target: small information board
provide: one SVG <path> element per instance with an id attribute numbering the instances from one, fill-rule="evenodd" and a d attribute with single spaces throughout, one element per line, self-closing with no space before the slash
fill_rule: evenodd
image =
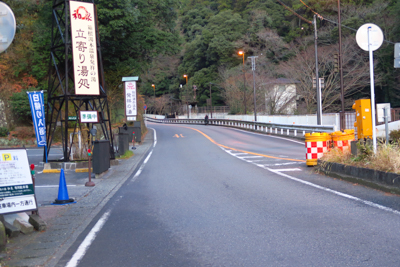
<path id="1" fill-rule="evenodd" d="M 14 213 L 19 212 L 37 210 L 37 205 L 34 193 L 34 190 L 32 178 L 30 171 L 28 158 L 26 149 L 0 149 L 0 214 Z"/>
<path id="2" fill-rule="evenodd" d="M 80 122 L 83 123 L 98 123 L 99 121 L 99 116 L 98 111 L 80 111 L 79 114 Z"/>

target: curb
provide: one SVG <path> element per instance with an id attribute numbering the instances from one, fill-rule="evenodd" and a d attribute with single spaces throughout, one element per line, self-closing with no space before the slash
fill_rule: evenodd
<path id="1" fill-rule="evenodd" d="M 74 170 L 77 172 L 85 172 L 81 170 L 87 169 L 86 170 L 87 173 L 88 169 L 88 161 L 84 161 L 80 162 L 72 162 L 74 163 L 68 162 L 57 162 L 43 163 L 43 173 L 60 173 L 61 169 L 68 170 Z M 113 159 L 111 160 L 110 161 L 110 166 L 114 166 L 119 165 L 119 160 L 121 159 Z"/>
<path id="2" fill-rule="evenodd" d="M 45 169 L 41 172 L 44 173 L 60 173 L 61 171 L 61 169 Z"/>
<path id="3" fill-rule="evenodd" d="M 89 170 L 89 168 L 79 168 L 75 169 L 75 172 L 80 173 L 84 172 L 88 172 Z M 91 172 L 93 172 L 93 168 L 91 168 Z"/>
<path id="4" fill-rule="evenodd" d="M 395 173 L 386 172 L 370 169 L 358 167 L 320 160 L 318 159 L 317 170 L 323 173 L 328 176 L 345 180 L 354 183 L 362 184 L 362 185 L 376 189 L 386 192 L 400 195 L 400 175 Z"/>

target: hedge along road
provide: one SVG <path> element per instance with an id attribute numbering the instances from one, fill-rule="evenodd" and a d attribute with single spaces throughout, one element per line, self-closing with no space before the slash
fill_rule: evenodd
<path id="1" fill-rule="evenodd" d="M 102 227 L 80 261 L 78 266 L 360 266 L 398 266 L 400 237 L 392 232 L 400 226 L 399 197 L 391 195 L 313 173 L 312 168 L 306 167 L 303 158 L 305 149 L 302 143 L 220 127 L 199 126 L 191 127 L 171 125 L 148 124 L 157 131 L 157 143 L 140 175 L 132 177 L 115 195 L 102 212 Z M 64 264 L 85 238 L 83 234 L 63 261 Z"/>

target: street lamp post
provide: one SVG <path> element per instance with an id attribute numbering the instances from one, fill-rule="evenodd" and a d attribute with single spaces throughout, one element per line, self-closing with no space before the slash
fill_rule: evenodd
<path id="1" fill-rule="evenodd" d="M 153 87 L 154 91 L 154 98 L 155 96 L 155 85 L 154 84 L 150 85 Z"/>
<path id="2" fill-rule="evenodd" d="M 256 99 L 255 82 L 255 59 L 259 57 L 257 56 L 253 56 L 249 57 L 251 59 L 252 65 L 253 81 L 253 86 L 254 102 L 254 119 L 256 123 L 257 121 L 256 104 Z"/>
<path id="3" fill-rule="evenodd" d="M 210 117 L 212 120 L 212 95 L 211 90 L 212 84 L 210 81 Z"/>
<path id="4" fill-rule="evenodd" d="M 183 76 L 186 80 L 186 89 L 187 87 L 186 92 L 188 89 L 188 75 L 184 74 Z M 187 110 L 187 114 L 189 120 L 189 108 L 188 101 L 187 97 L 184 98 L 186 98 Z"/>
<path id="5" fill-rule="evenodd" d="M 246 97 L 246 87 L 245 83 L 246 83 L 245 71 L 244 54 L 245 54 L 244 51 L 238 51 L 238 55 L 242 56 L 243 58 L 243 69 L 244 85 L 244 110 L 245 115 L 247 114 L 247 110 Z"/>

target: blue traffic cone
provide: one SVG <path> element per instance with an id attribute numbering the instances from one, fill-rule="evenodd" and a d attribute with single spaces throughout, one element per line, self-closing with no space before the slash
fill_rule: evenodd
<path id="1" fill-rule="evenodd" d="M 58 198 L 52 203 L 55 205 L 59 205 L 77 203 L 73 201 L 75 200 L 69 197 L 65 179 L 64 170 L 62 169 L 61 168 L 59 185 Z"/>

